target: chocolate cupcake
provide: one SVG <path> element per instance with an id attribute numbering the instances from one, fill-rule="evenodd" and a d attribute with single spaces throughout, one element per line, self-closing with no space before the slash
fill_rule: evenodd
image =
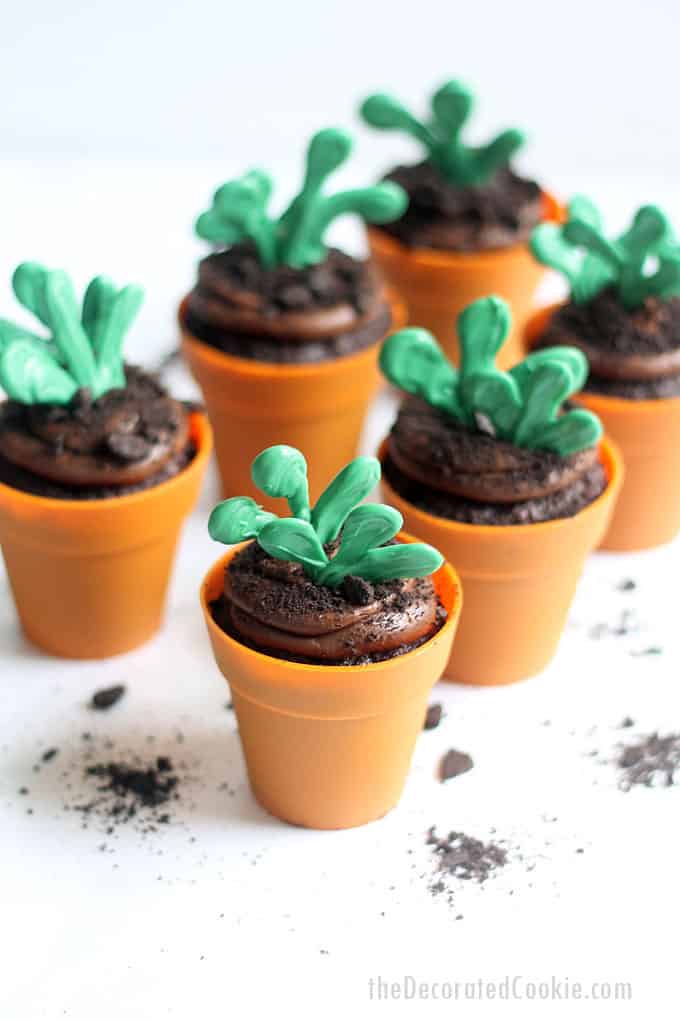
<path id="1" fill-rule="evenodd" d="M 588 369 L 584 355 L 570 347 L 550 348 L 530 355 L 506 373 L 496 369 L 495 358 L 510 328 L 510 312 L 503 301 L 491 296 L 469 306 L 457 320 L 461 351 L 460 371 L 450 363 L 430 333 L 419 329 L 404 330 L 385 341 L 380 365 L 389 380 L 412 395 L 403 406 L 382 451 L 384 486 L 388 500 L 401 510 L 408 530 L 435 543 L 460 569 L 466 595 L 466 610 L 450 666 L 450 677 L 466 682 L 501 683 L 527 676 L 544 666 L 554 651 L 585 555 L 600 539 L 616 487 L 615 455 L 600 443 L 603 428 L 590 411 L 570 407 L 570 398 L 582 385 Z M 496 602 L 496 612 L 484 626 L 485 606 Z"/>
<path id="2" fill-rule="evenodd" d="M 0 384 L 9 398 L 0 404 L 0 538 L 24 629 L 43 648 L 67 656 L 102 656 L 133 647 L 157 628 L 172 554 L 181 521 L 195 498 L 211 441 L 205 418 L 171 397 L 151 375 L 123 363 L 122 341 L 143 300 L 142 289 L 132 284 L 119 290 L 107 277 L 95 277 L 88 286 L 81 308 L 67 274 L 26 262 L 16 269 L 12 282 L 17 298 L 50 333 L 41 336 L 6 320 L 0 320 Z M 128 543 L 135 550 L 140 576 L 149 571 L 139 596 L 124 591 L 132 578 L 104 563 L 110 538 L 110 553 L 126 561 Z M 141 519 L 141 503 L 147 501 L 168 518 L 162 524 Z M 152 539 L 157 544 L 150 562 L 146 562 L 144 546 Z M 143 609 L 139 604 L 142 590 L 146 595 Z"/>
<path id="3" fill-rule="evenodd" d="M 538 349 L 555 344 L 570 345 L 584 352 L 590 368 L 578 400 L 598 413 L 608 432 L 621 446 L 626 464 L 626 482 L 604 544 L 607 548 L 625 550 L 649 547 L 669 540 L 680 531 L 680 487 L 675 469 L 676 452 L 680 437 L 680 250 L 665 215 L 653 205 L 639 208 L 628 231 L 612 241 L 605 236 L 600 213 L 586 196 L 576 196 L 569 205 L 567 222 L 563 226 L 543 225 L 534 231 L 531 244 L 538 259 L 561 272 L 570 284 L 570 298 L 564 303 L 540 314 L 530 328 L 530 344 Z"/>
<path id="4" fill-rule="evenodd" d="M 472 147 L 463 142 L 462 131 L 472 112 L 474 97 L 466 85 L 452 79 L 440 87 L 431 99 L 431 117 L 421 121 L 391 95 L 380 93 L 369 96 L 361 105 L 361 117 L 374 129 L 406 132 L 424 149 L 425 158 L 412 165 L 397 166 L 386 174 L 384 181 L 399 184 L 409 196 L 409 206 L 401 217 L 368 232 L 373 253 L 388 277 L 407 299 L 410 322 L 433 330 L 454 360 L 459 359 L 452 324 L 464 305 L 494 289 L 509 301 L 523 319 L 541 275 L 526 246 L 533 227 L 556 214 L 556 206 L 534 181 L 518 176 L 509 163 L 524 141 L 523 133 L 510 128 L 483 145 Z"/>
<path id="5" fill-rule="evenodd" d="M 378 383 L 377 356 L 380 341 L 399 321 L 400 309 L 373 264 L 325 245 L 324 236 L 333 219 L 350 212 L 372 222 L 385 222 L 403 213 L 408 200 L 399 185 L 388 183 L 326 195 L 323 190 L 325 179 L 349 157 L 351 137 L 336 128 L 319 131 L 309 143 L 303 187 L 278 218 L 267 209 L 274 182 L 264 171 L 254 170 L 218 188 L 211 207 L 196 220 L 197 235 L 215 245 L 215 250 L 200 262 L 196 285 L 183 303 L 180 316 L 187 357 L 203 391 L 216 434 L 217 450 L 225 495 L 250 490 L 249 466 L 257 451 L 286 435 L 305 451 L 319 478 L 311 478 L 313 494 L 319 494 L 322 480 L 354 454 L 366 406 Z M 232 434 L 238 430 L 238 451 L 233 450 Z"/>
<path id="6" fill-rule="evenodd" d="M 297 449 L 277 445 L 262 452 L 251 465 L 255 485 L 273 499 L 286 497 L 292 517 L 280 518 L 246 497 L 234 497 L 216 506 L 209 523 L 211 537 L 226 544 L 245 541 L 216 565 L 205 580 L 202 599 L 215 656 L 230 685 L 254 794 L 273 813 L 289 821 L 326 829 L 363 823 L 386 812 L 400 794 L 417 733 L 422 726 L 429 690 L 439 677 L 449 652 L 461 600 L 454 575 L 434 549 L 399 534 L 402 517 L 393 507 L 360 503 L 380 478 L 380 465 L 374 458 L 361 457 L 348 464 L 310 507 L 306 460 Z"/>
<path id="7" fill-rule="evenodd" d="M 106 499 L 144 490 L 172 478 L 189 464 L 197 451 L 189 430 L 190 410 L 169 395 L 157 380 L 140 369 L 123 364 L 122 341 L 143 300 L 143 289 L 133 284 L 119 290 L 107 277 L 99 276 L 90 281 L 80 309 L 70 278 L 61 270 L 49 270 L 36 263 L 21 263 L 11 281 L 17 298 L 52 334 L 46 339 L 7 321 L 0 322 L 0 384 L 10 398 L 0 404 L 0 482 L 19 490 L 54 499 Z"/>
<path id="8" fill-rule="evenodd" d="M 402 525 L 401 515 L 391 507 L 359 503 L 374 488 L 380 477 L 380 464 L 375 458 L 361 457 L 350 463 L 322 494 L 312 511 L 309 505 L 306 461 L 300 452 L 290 447 L 277 445 L 259 454 L 252 466 L 254 483 L 271 498 L 286 496 L 293 516 L 281 519 L 264 511 L 249 498 L 231 498 L 214 509 L 209 525 L 211 537 L 228 544 L 254 538 L 229 564 L 222 594 L 213 607 L 214 617 L 229 634 L 248 646 L 275 657 L 314 664 L 356 666 L 381 661 L 413 650 L 436 634 L 447 616 L 429 576 L 442 565 L 442 557 L 429 547 L 416 544 L 402 545 L 393 542 Z"/>

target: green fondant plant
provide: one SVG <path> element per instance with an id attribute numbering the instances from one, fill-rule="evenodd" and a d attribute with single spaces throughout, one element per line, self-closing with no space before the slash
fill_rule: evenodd
<path id="1" fill-rule="evenodd" d="M 630 310 L 640 307 L 650 295 L 665 298 L 680 294 L 680 247 L 674 240 L 669 222 L 660 209 L 653 205 L 643 206 L 636 213 L 628 230 L 615 240 L 608 240 L 604 234 L 601 213 L 587 197 L 578 195 L 569 202 L 567 222 L 562 225 L 547 223 L 537 226 L 532 233 L 531 249 L 538 260 L 564 274 L 570 286 L 572 300 L 579 304 L 588 302 L 609 286 L 614 288 L 621 303 Z"/>
<path id="2" fill-rule="evenodd" d="M 296 269 L 322 262 L 327 252 L 324 242 L 325 233 L 333 220 L 346 213 L 356 213 L 369 222 L 382 223 L 395 219 L 404 212 L 408 199 L 402 188 L 389 182 L 327 195 L 322 192 L 326 178 L 348 158 L 352 148 L 352 139 L 344 130 L 329 128 L 320 131 L 311 138 L 306 157 L 306 170 L 302 188 L 282 215 L 276 219 L 267 209 L 273 186 L 272 178 L 263 170 L 253 170 L 223 185 L 216 191 L 211 208 L 199 216 L 195 228 L 200 237 L 222 247 L 228 247 L 244 241 L 252 241 L 263 265 L 270 268 L 284 263 Z"/>
<path id="3" fill-rule="evenodd" d="M 361 116 L 370 126 L 383 130 L 396 130 L 409 134 L 424 146 L 429 161 L 451 182 L 462 187 L 485 184 L 501 167 L 507 165 L 512 156 L 524 144 L 524 136 L 519 130 L 511 129 L 503 132 L 485 145 L 474 147 L 466 145 L 461 136 L 474 104 L 474 94 L 460 81 L 452 80 L 442 85 L 433 95 L 431 101 L 431 120 L 420 121 L 392 95 L 381 93 L 372 94 L 364 101 L 360 109 Z"/>
<path id="4" fill-rule="evenodd" d="M 502 299 L 493 296 L 477 300 L 462 311 L 457 322 L 462 364 L 459 370 L 453 366 L 430 333 L 423 329 L 411 328 L 393 334 L 383 345 L 380 357 L 382 371 L 395 385 L 421 398 L 466 426 L 521 447 L 542 449 L 566 456 L 593 445 L 603 433 L 599 419 L 589 411 L 578 409 L 561 413 L 563 403 L 583 386 L 588 372 L 587 360 L 579 350 L 569 347 L 554 347 L 532 353 L 506 373 L 496 368 L 495 357 L 508 333 L 511 321 L 508 306 Z"/>
<path id="5" fill-rule="evenodd" d="M 306 460 L 297 449 L 282 444 L 264 450 L 253 462 L 252 475 L 254 483 L 270 497 L 287 499 L 292 517 L 281 518 L 265 511 L 250 497 L 234 497 L 217 505 L 210 516 L 209 533 L 214 540 L 228 545 L 254 538 L 271 557 L 300 563 L 313 582 L 335 588 L 350 574 L 371 581 L 427 576 L 439 568 L 444 560 L 431 546 L 416 543 L 384 545 L 395 537 L 403 523 L 401 514 L 390 506 L 361 503 L 380 479 L 380 463 L 373 457 L 359 457 L 348 464 L 327 487 L 312 508 L 309 502 Z M 330 557 L 325 547 L 337 540 L 340 546 Z"/>
<path id="6" fill-rule="evenodd" d="M 94 399 L 111 389 L 125 386 L 122 350 L 123 339 L 142 303 L 144 290 L 133 284 L 119 290 L 106 276 L 95 277 L 89 284 L 80 308 L 70 277 L 62 270 L 47 268 L 37 263 L 27 262 L 18 266 L 13 276 L 12 283 L 16 297 L 50 332 L 50 337 L 42 337 L 7 320 L 0 319 L 0 385 L 10 398 L 25 404 L 68 404 L 79 389 L 89 389 Z"/>

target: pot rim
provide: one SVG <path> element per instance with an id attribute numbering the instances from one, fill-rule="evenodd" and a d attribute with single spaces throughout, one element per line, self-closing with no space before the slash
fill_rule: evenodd
<path id="1" fill-rule="evenodd" d="M 287 376 L 300 379 L 313 376 L 331 375 L 336 371 L 338 366 L 349 367 L 371 360 L 386 337 L 405 326 L 407 319 L 406 304 L 394 288 L 385 286 L 385 296 L 392 312 L 392 322 L 383 335 L 377 340 L 358 352 L 320 362 L 297 364 L 286 364 L 260 361 L 256 359 L 244 358 L 221 351 L 196 337 L 189 331 L 185 323 L 186 311 L 189 295 L 185 295 L 179 304 L 178 319 L 183 345 L 202 359 L 216 368 L 231 366 L 232 370 L 247 375 L 266 378 Z"/>
<path id="2" fill-rule="evenodd" d="M 355 674 L 357 670 L 370 673 L 383 672 L 395 663 L 412 662 L 427 651 L 433 641 L 440 641 L 457 628 L 463 601 L 462 585 L 455 568 L 445 560 L 441 567 L 432 575 L 439 595 L 441 590 L 436 578 L 446 578 L 455 595 L 447 609 L 447 619 L 439 630 L 430 638 L 417 648 L 386 660 L 362 665 L 347 666 L 303 663 L 279 658 L 251 648 L 230 635 L 217 624 L 210 610 L 209 599 L 215 596 L 210 591 L 223 576 L 224 568 L 233 557 L 254 539 L 233 546 L 212 565 L 204 576 L 200 588 L 200 604 L 212 639 L 216 637 L 237 650 L 240 655 L 247 655 L 281 669 L 284 674 L 288 671 L 299 674 L 323 673 L 340 679 L 350 673 Z M 396 537 L 401 541 L 410 543 L 420 541 L 401 530 Z"/>
<path id="3" fill-rule="evenodd" d="M 60 499 L 52 497 L 40 496 L 22 491 L 0 481 L 0 503 L 9 500 L 28 506 L 45 509 L 58 509 L 85 516 L 99 512 L 103 506 L 117 508 L 122 506 L 129 507 L 147 500 L 152 494 L 157 495 L 162 491 L 169 491 L 180 486 L 187 480 L 187 476 L 202 474 L 213 447 L 213 432 L 205 412 L 193 410 L 190 414 L 190 435 L 197 447 L 196 453 L 191 462 L 172 478 L 143 490 L 130 494 L 92 500 Z"/>
<path id="4" fill-rule="evenodd" d="M 367 231 L 371 244 L 384 249 L 389 256 L 405 258 L 414 258 L 426 268 L 434 269 L 450 269 L 459 265 L 468 267 L 475 261 L 488 265 L 491 260 L 501 261 L 521 252 L 526 252 L 528 248 L 527 241 L 481 251 L 459 252 L 440 249 L 407 246 L 377 226 L 367 225 Z M 541 222 L 551 221 L 560 222 L 564 215 L 563 207 L 553 194 L 546 190 L 542 190 L 544 205 L 544 214 Z"/>
<path id="5" fill-rule="evenodd" d="M 395 491 L 382 473 L 381 484 L 388 493 L 394 493 L 398 500 L 408 505 L 412 517 L 424 519 L 430 526 L 435 525 L 450 532 L 455 532 L 469 536 L 476 535 L 488 539 L 495 535 L 531 535 L 535 536 L 560 529 L 566 530 L 575 520 L 598 511 L 602 503 L 610 499 L 621 486 L 624 471 L 622 455 L 614 442 L 605 435 L 600 442 L 600 451 L 608 480 L 606 487 L 598 497 L 576 514 L 570 517 L 519 525 L 478 525 L 442 518 L 421 509 Z M 386 457 L 388 437 L 382 439 L 377 455 L 382 467 Z"/>
<path id="6" fill-rule="evenodd" d="M 632 400 L 617 396 L 579 391 L 577 398 L 582 400 L 595 410 L 600 406 L 603 410 L 609 410 L 621 413 L 637 411 L 642 415 L 651 414 L 655 411 L 671 411 L 674 407 L 680 412 L 680 396 L 673 397 Z M 566 300 L 552 303 L 534 311 L 524 327 L 524 345 L 527 353 L 530 353 L 549 320 L 556 311 L 568 303 Z"/>

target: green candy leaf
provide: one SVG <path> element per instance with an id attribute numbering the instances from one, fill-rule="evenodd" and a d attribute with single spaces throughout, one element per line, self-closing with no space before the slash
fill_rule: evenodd
<path id="1" fill-rule="evenodd" d="M 66 405 L 72 400 L 78 388 L 74 380 L 45 349 L 43 350 L 32 340 L 18 338 L 4 347 L 0 353 L 0 384 L 10 398 L 26 405 L 39 404 L 49 404 Z"/>
<path id="2" fill-rule="evenodd" d="M 49 327 L 50 323 L 46 297 L 46 289 L 49 272 L 45 266 L 35 262 L 26 262 L 17 266 L 12 278 L 12 284 L 15 295 L 21 304 L 30 311 L 45 325 Z"/>
<path id="3" fill-rule="evenodd" d="M 430 124 L 417 119 L 396 99 L 388 94 L 378 93 L 368 97 L 361 106 L 360 113 L 365 122 L 380 130 L 400 130 L 417 139 L 426 151 L 428 160 L 451 182 L 461 187 L 484 184 L 504 165 L 524 142 L 524 136 L 517 130 L 505 131 L 486 144 L 476 147 L 466 146 L 461 136 L 474 104 L 474 95 L 462 82 L 452 80 L 443 84 L 434 94 L 431 100 L 432 118 Z"/>
<path id="4" fill-rule="evenodd" d="M 341 544 L 338 552 L 331 560 L 320 579 L 322 583 L 332 586 L 339 584 L 345 576 L 361 569 L 362 558 L 370 549 L 378 547 L 393 539 L 403 525 L 403 518 L 397 510 L 388 506 L 376 504 L 366 504 L 356 507 L 347 517 L 341 533 Z"/>
<path id="5" fill-rule="evenodd" d="M 540 448 L 553 451 L 560 456 L 566 457 L 581 450 L 589 448 L 599 441 L 603 433 L 602 425 L 595 415 L 584 409 L 576 409 L 561 416 L 557 421 L 543 427 L 540 438 Z"/>
<path id="6" fill-rule="evenodd" d="M 335 587 L 350 573 L 376 581 L 401 577 L 420 576 L 441 565 L 442 557 L 426 546 L 408 546 L 413 552 L 407 555 L 397 552 L 386 557 L 373 555 L 383 551 L 381 547 L 395 537 L 403 524 L 401 515 L 395 508 L 374 504 L 358 505 L 380 478 L 380 464 L 375 458 L 359 457 L 346 466 L 326 489 L 313 510 L 311 520 L 294 517 L 281 519 L 263 511 L 255 501 L 247 497 L 236 497 L 220 503 L 212 512 L 209 522 L 209 533 L 213 539 L 230 545 L 254 537 L 269 556 L 301 564 L 306 574 L 318 584 Z M 257 484 L 266 483 L 280 493 L 287 488 L 290 475 L 287 468 L 299 462 L 300 452 L 288 447 L 272 447 L 260 454 L 253 465 L 253 475 Z M 340 543 L 331 561 L 323 547 L 335 539 L 341 530 Z"/>
<path id="7" fill-rule="evenodd" d="M 515 431 L 514 442 L 520 446 L 529 446 L 542 449 L 544 429 L 556 420 L 561 406 L 571 393 L 572 376 L 570 371 L 556 361 L 553 363 L 545 362 L 534 371 L 529 381 L 528 391 L 522 412 Z"/>
<path id="8" fill-rule="evenodd" d="M 115 291 L 106 297 L 96 324 L 96 338 L 90 334 L 97 357 L 98 392 L 103 392 L 112 388 L 125 386 L 122 349 L 124 339 L 144 300 L 143 288 L 130 284 L 119 291 Z"/>
<path id="9" fill-rule="evenodd" d="M 381 93 L 376 93 L 364 100 L 360 108 L 360 115 L 367 124 L 380 130 L 399 130 L 414 137 L 428 148 L 435 144 L 435 139 L 425 124 L 416 118 L 396 99 L 389 94 Z"/>
<path id="10" fill-rule="evenodd" d="M 490 372 L 475 372 L 462 377 L 460 387 L 462 401 L 478 430 L 503 439 L 512 440 L 518 422 L 522 412 L 522 403 L 518 386 L 512 377 L 494 370 Z"/>
<path id="11" fill-rule="evenodd" d="M 457 401 L 456 392 L 458 373 L 430 333 L 423 329 L 409 328 L 393 334 L 383 343 L 379 358 L 380 368 L 388 380 L 401 389 L 424 399 L 433 406 L 440 408 L 464 421 L 464 414 Z"/>
<path id="12" fill-rule="evenodd" d="M 288 501 L 292 515 L 308 521 L 310 517 L 307 465 L 304 457 L 300 451 L 284 444 L 270 447 L 259 454 L 252 464 L 251 473 L 254 484 L 272 498 L 284 498 Z"/>
<path id="13" fill-rule="evenodd" d="M 531 380 L 534 372 L 540 367 L 546 364 L 558 363 L 570 373 L 571 379 L 570 391 L 574 393 L 582 388 L 586 381 L 589 370 L 587 358 L 578 348 L 566 346 L 555 346 L 530 353 L 524 360 L 511 368 L 509 373 L 517 384 L 522 400 L 525 401 L 530 391 Z"/>
<path id="14" fill-rule="evenodd" d="M 443 84 L 434 94 L 431 101 L 432 111 L 437 125 L 450 137 L 457 137 L 471 114 L 474 103 L 472 91 L 459 81 L 452 80 Z"/>
<path id="15" fill-rule="evenodd" d="M 457 327 L 461 352 L 461 376 L 493 370 L 495 365 L 495 357 L 507 336 L 510 328 L 511 320 L 508 305 L 498 297 L 490 296 L 476 301 L 467 306 L 458 316 Z"/>
<path id="16" fill-rule="evenodd" d="M 510 315 L 507 303 L 494 296 L 473 302 L 459 315 L 458 326 L 461 355 L 460 373 L 450 364 L 432 336 L 424 330 L 408 329 L 395 334 L 384 343 L 380 358 L 381 369 L 390 381 L 416 395 L 457 421 L 492 437 L 525 447 L 552 449 L 546 438 L 556 436 L 560 446 L 573 452 L 573 444 L 582 440 L 585 446 L 591 445 L 592 428 L 574 428 L 563 442 L 560 437 L 567 435 L 565 427 L 556 432 L 552 427 L 559 418 L 562 402 L 583 387 L 588 373 L 588 362 L 577 348 L 557 347 L 534 352 L 506 373 L 495 367 L 496 355 L 510 328 Z"/>
<path id="17" fill-rule="evenodd" d="M 358 567 L 358 575 L 369 581 L 384 581 L 400 578 L 428 576 L 440 568 L 444 561 L 440 553 L 429 545 L 417 543 L 386 546 L 368 551 L 363 557 Z"/>
<path id="18" fill-rule="evenodd" d="M 641 306 L 650 295 L 666 296 L 669 282 L 675 287 L 674 261 L 680 266 L 680 249 L 670 257 L 671 266 L 664 267 L 663 251 L 673 250 L 670 226 L 666 217 L 655 205 L 642 206 L 636 213 L 629 229 L 616 239 L 610 240 L 604 235 L 601 216 L 592 202 L 583 196 L 577 196 L 569 203 L 567 223 L 562 227 L 549 224 L 540 225 L 532 232 L 531 247 L 536 259 L 563 273 L 570 285 L 572 300 L 577 304 L 589 302 L 606 287 L 613 285 L 623 306 L 631 310 Z M 650 258 L 658 261 L 658 270 L 649 272 Z"/>
<path id="19" fill-rule="evenodd" d="M 311 512 L 311 521 L 321 543 L 325 545 L 336 538 L 349 514 L 372 490 L 381 478 L 380 462 L 374 457 L 358 457 L 343 468 L 321 495 Z"/>
<path id="20" fill-rule="evenodd" d="M 596 230 L 601 231 L 603 223 L 601 214 L 593 202 L 586 196 L 582 194 L 576 194 L 570 201 L 567 208 L 569 220 L 579 220 L 588 224 Z"/>
<path id="21" fill-rule="evenodd" d="M 108 278 L 101 276 L 92 280 L 86 289 L 81 309 L 70 278 L 63 270 L 49 269 L 37 263 L 29 262 L 16 267 L 12 282 L 17 298 L 51 330 L 51 338 L 42 339 L 29 331 L 4 320 L 0 321 L 0 350 L 9 356 L 10 385 L 15 399 L 30 403 L 65 403 L 79 388 L 88 388 L 94 400 L 112 388 L 126 386 L 121 342 L 139 309 L 143 296 L 141 288 L 131 285 L 119 291 Z M 17 345 L 16 357 L 9 352 Z M 47 398 L 48 393 L 54 393 L 54 401 Z M 26 374 L 23 382 L 19 377 L 20 372 Z M 36 358 L 29 356 L 32 350 Z"/>
<path id="22" fill-rule="evenodd" d="M 273 185 L 270 177 L 262 171 L 251 171 L 240 178 L 227 182 L 215 192 L 212 207 L 201 214 L 196 221 L 195 228 L 197 235 L 215 244 L 229 246 L 250 240 L 255 246 L 262 266 L 271 267 L 283 264 L 299 269 L 322 262 L 328 256 L 323 236 L 333 220 L 347 213 L 356 213 L 368 222 L 384 223 L 404 213 L 408 200 L 405 191 L 389 181 L 367 188 L 360 188 L 327 196 L 323 194 L 323 185 L 330 174 L 346 161 L 352 149 L 352 137 L 342 129 L 328 128 L 315 133 L 309 144 L 306 157 L 306 167 L 302 188 L 278 219 L 271 218 L 266 210 Z"/>
<path id="23" fill-rule="evenodd" d="M 209 518 L 208 527 L 210 537 L 214 540 L 228 545 L 238 543 L 250 538 L 256 538 L 265 525 L 277 519 L 275 515 L 265 511 L 252 499 L 248 497 L 233 497 L 218 504 L 213 510 Z"/>
<path id="24" fill-rule="evenodd" d="M 259 533 L 258 542 L 267 553 L 277 559 L 290 560 L 300 563 L 306 568 L 312 577 L 316 577 L 329 562 L 318 536 L 311 524 L 307 521 L 295 518 L 278 519 L 266 524 Z"/>

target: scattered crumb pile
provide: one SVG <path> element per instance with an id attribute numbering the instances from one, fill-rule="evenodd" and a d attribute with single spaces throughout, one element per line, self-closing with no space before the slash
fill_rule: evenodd
<path id="1" fill-rule="evenodd" d="M 145 833 L 155 831 L 157 826 L 171 822 L 170 808 L 172 801 L 179 801 L 179 778 L 170 759 L 165 756 L 159 756 L 151 763 L 145 763 L 135 759 L 131 762 L 97 762 L 86 767 L 84 775 L 97 781 L 95 795 L 85 802 L 73 804 L 72 809 L 82 813 L 85 825 L 90 818 L 108 823 L 106 830 L 110 835 L 118 825 L 135 820 L 136 828 Z"/>
<path id="2" fill-rule="evenodd" d="M 496 843 L 487 843 L 459 832 L 452 831 L 445 837 L 438 837 L 434 826 L 429 829 L 425 843 L 431 847 L 437 858 L 437 876 L 429 888 L 433 895 L 451 892 L 444 879 L 448 877 L 482 883 L 488 879 L 492 873 L 506 864 L 508 857 L 507 850 Z"/>
<path id="3" fill-rule="evenodd" d="M 635 786 L 674 786 L 677 774 L 680 769 L 680 734 L 671 734 L 662 737 L 656 732 L 623 746 L 616 763 L 621 771 L 620 787 L 627 792 Z"/>

